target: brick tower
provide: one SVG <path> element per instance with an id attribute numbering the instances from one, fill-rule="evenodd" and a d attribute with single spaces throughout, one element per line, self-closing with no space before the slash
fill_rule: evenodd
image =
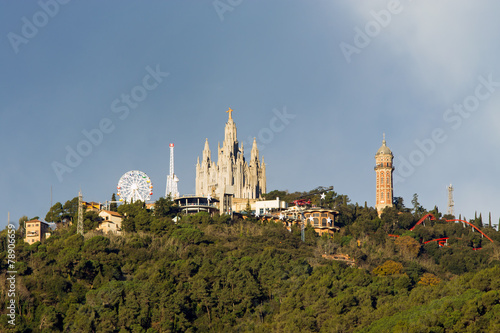
<path id="1" fill-rule="evenodd" d="M 376 173 L 376 208 L 380 217 L 385 207 L 393 207 L 393 179 L 392 174 L 394 170 L 393 163 L 393 159 L 394 157 L 391 151 L 386 145 L 385 134 L 383 136 L 382 145 L 377 152 L 375 156 L 376 164 L 374 168 Z"/>

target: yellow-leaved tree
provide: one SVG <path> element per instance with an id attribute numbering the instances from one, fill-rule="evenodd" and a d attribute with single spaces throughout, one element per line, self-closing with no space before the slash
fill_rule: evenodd
<path id="1" fill-rule="evenodd" d="M 388 260 L 381 265 L 377 267 L 373 270 L 373 273 L 379 276 L 384 276 L 397 274 L 401 274 L 403 267 L 404 266 L 400 263 L 396 262 L 392 260 Z"/>

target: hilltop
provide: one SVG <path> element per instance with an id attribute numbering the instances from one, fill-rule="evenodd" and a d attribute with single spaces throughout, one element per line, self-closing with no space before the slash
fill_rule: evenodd
<path id="1" fill-rule="evenodd" d="M 499 331 L 500 327 L 500 247 L 500 234 L 494 228 L 482 226 L 479 219 L 472 221 L 492 239 L 493 243 L 459 224 L 443 222 L 437 208 L 432 211 L 437 219 L 408 231 L 427 212 L 423 209 L 413 212 L 403 206 L 386 209 L 380 218 L 374 208 L 351 204 L 346 196 L 332 195 L 332 200 L 323 204 L 335 206 L 340 212 L 339 231 L 332 237 L 318 236 L 310 226 L 305 229 L 305 242 L 301 241 L 301 229 L 295 225 L 288 231 L 280 221 L 261 221 L 250 215 L 244 219 L 201 213 L 185 217 L 174 224 L 175 206 L 167 205 L 164 210 L 150 211 L 140 202 L 120 206 L 119 210 L 127 212 L 123 236 L 105 235 L 93 231 L 92 221 L 87 219 L 85 237 L 77 234 L 75 225 L 59 228 L 43 243 L 25 244 L 19 230 L 16 243 L 18 320 L 14 330 L 8 323 L 5 315 L 1 316 L 0 326 L 4 332 L 217 332 L 225 331 L 288 332 L 430 332 Z M 0 242 L 1 273 L 5 278 L 7 252 L 6 233 L 4 229 Z M 326 255 L 346 255 L 356 263 L 353 267 L 342 261 L 330 260 Z M 449 239 L 443 247 L 437 242 L 423 242 L 445 236 Z M 6 313 L 5 300 L 0 311 Z M 2 300 L 8 299 L 3 288 Z"/>

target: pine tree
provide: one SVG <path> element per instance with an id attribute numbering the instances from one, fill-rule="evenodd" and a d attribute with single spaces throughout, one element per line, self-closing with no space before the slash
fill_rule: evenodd
<path id="1" fill-rule="evenodd" d="M 118 212 L 117 211 L 117 209 L 116 196 L 114 192 L 112 195 L 111 201 L 113 202 L 110 205 L 110 211 Z"/>

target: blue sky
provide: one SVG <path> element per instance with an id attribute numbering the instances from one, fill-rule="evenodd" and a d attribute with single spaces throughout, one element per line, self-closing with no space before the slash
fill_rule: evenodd
<path id="1" fill-rule="evenodd" d="M 500 142 L 500 72 L 498 36 L 500 3 L 493 1 L 341 1 L 148 1 L 70 1 L 42 0 L 38 2 L 2 2 L 0 14 L 0 150 L 3 156 L 0 171 L 0 225 L 6 225 L 8 210 L 14 222 L 23 215 L 44 217 L 50 206 L 50 190 L 52 185 L 53 203 L 76 197 L 81 187 L 85 201 L 109 201 L 121 175 L 130 170 L 146 171 L 154 183 L 153 201 L 164 194 L 169 160 L 169 142 L 175 143 L 175 158 L 180 194 L 194 193 L 196 158 L 201 155 L 206 137 L 213 152 L 222 138 L 228 107 L 232 107 L 240 141 L 245 142 L 247 159 L 251 149 L 249 138 L 256 137 L 267 164 L 267 190 L 303 191 L 332 184 L 337 192 L 348 195 L 353 202 L 375 204 L 374 154 L 380 146 L 383 132 L 395 156 L 395 195 L 403 197 L 408 207 L 415 192 L 424 208 L 446 211 L 448 183 L 455 187 L 455 212 L 471 219 L 476 210 L 485 218 L 491 210 L 494 223 L 500 218 L 498 173 Z M 68 149 L 83 153 L 80 159 L 66 161 Z M 290 115 L 274 127 L 276 114 Z M 124 96 L 133 94 L 136 99 L 127 106 Z M 84 133 L 95 133 L 91 144 Z M 156 71 L 157 81 L 149 74 Z"/>

